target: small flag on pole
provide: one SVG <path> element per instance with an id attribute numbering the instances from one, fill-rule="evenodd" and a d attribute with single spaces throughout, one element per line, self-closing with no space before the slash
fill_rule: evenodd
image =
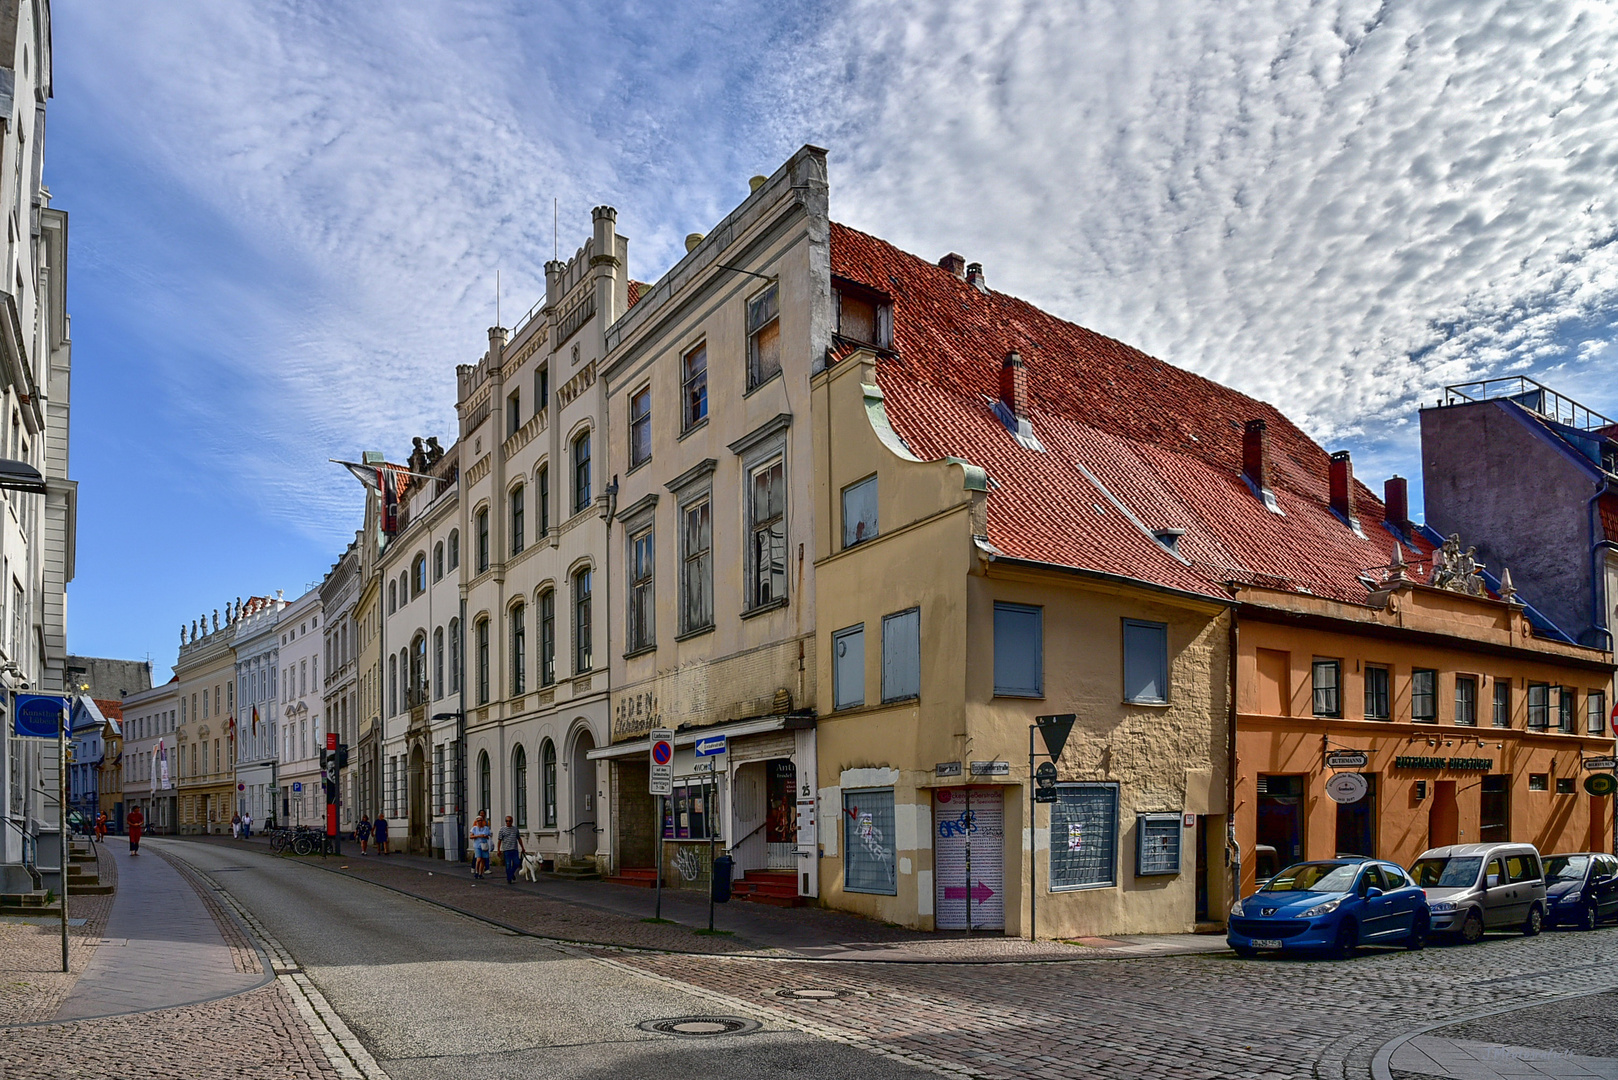
<path id="1" fill-rule="evenodd" d="M 256 733 L 259 719 L 256 703 L 252 708 L 251 720 L 252 726 L 252 732 L 256 737 Z"/>

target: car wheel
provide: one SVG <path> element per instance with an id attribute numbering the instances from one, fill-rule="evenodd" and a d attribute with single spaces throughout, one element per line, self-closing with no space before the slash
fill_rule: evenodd
<path id="1" fill-rule="evenodd" d="M 1529 937 L 1536 936 L 1541 932 L 1543 925 L 1543 913 L 1537 904 L 1532 906 L 1528 915 L 1522 927 L 1522 935 Z"/>
<path id="2" fill-rule="evenodd" d="M 1258 950 L 1250 946 L 1236 945 L 1231 947 L 1239 958 L 1246 959 L 1251 959 L 1256 957 Z"/>
<path id="3" fill-rule="evenodd" d="M 1463 923 L 1461 930 L 1462 939 L 1467 944 L 1475 944 L 1482 939 L 1484 932 L 1483 922 L 1478 912 L 1474 910 L 1469 913 Z"/>
<path id="4" fill-rule="evenodd" d="M 1345 919 L 1341 924 L 1334 943 L 1330 951 L 1331 958 L 1335 960 L 1341 960 L 1349 958 L 1356 949 L 1358 942 L 1357 928 L 1352 920 Z"/>
<path id="5" fill-rule="evenodd" d="M 1408 951 L 1419 951 L 1425 948 L 1429 931 L 1429 921 L 1427 917 L 1418 913 L 1414 919 L 1411 930 L 1406 939 L 1405 945 Z"/>
<path id="6" fill-rule="evenodd" d="M 1579 930 L 1588 931 L 1596 930 L 1599 920 L 1595 904 L 1586 904 L 1581 907 L 1575 924 Z"/>

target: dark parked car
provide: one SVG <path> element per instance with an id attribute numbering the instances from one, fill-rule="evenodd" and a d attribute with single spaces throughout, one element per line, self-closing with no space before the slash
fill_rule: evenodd
<path id="1" fill-rule="evenodd" d="M 1597 853 L 1549 854 L 1543 857 L 1548 909 L 1546 923 L 1551 926 L 1568 925 L 1591 931 L 1600 921 L 1618 917 L 1618 857 Z"/>

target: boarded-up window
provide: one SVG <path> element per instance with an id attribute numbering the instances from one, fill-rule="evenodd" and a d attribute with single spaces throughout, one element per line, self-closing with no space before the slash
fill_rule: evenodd
<path id="1" fill-rule="evenodd" d="M 919 608 L 885 616 L 882 627 L 882 701 L 887 702 L 919 697 Z"/>
<path id="2" fill-rule="evenodd" d="M 1050 890 L 1055 891 L 1112 886 L 1116 883 L 1118 785 L 1109 783 L 1058 784 L 1058 800 L 1051 808 L 1050 839 Z"/>
<path id="3" fill-rule="evenodd" d="M 844 489 L 842 495 L 843 527 L 843 547 L 848 548 L 878 535 L 878 492 L 877 477 L 872 476 Z"/>
<path id="4" fill-rule="evenodd" d="M 863 624 L 834 632 L 832 639 L 834 674 L 834 707 L 839 710 L 864 705 L 865 670 L 863 636 Z"/>
<path id="5" fill-rule="evenodd" d="M 1124 685 L 1125 701 L 1149 703 L 1166 703 L 1168 688 L 1167 639 L 1167 624 L 1123 620 Z"/>
<path id="6" fill-rule="evenodd" d="M 897 895 L 893 789 L 885 788 L 847 791 L 843 792 L 844 858 L 844 891 L 890 895 Z"/>
<path id="7" fill-rule="evenodd" d="M 778 374 L 781 369 L 781 350 L 778 297 L 778 286 L 773 284 L 748 302 L 748 349 L 749 355 L 748 386 L 750 390 Z"/>
<path id="8" fill-rule="evenodd" d="M 994 694 L 999 696 L 1043 697 L 1042 670 L 1043 664 L 1042 609 L 1038 607 L 996 602 L 994 610 Z"/>

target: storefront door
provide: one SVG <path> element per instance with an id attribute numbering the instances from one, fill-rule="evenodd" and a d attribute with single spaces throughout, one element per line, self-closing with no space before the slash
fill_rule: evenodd
<path id="1" fill-rule="evenodd" d="M 792 759 L 772 759 L 766 762 L 766 791 L 767 815 L 765 833 L 767 868 L 796 870 L 798 865 L 797 850 L 796 768 Z"/>
<path id="2" fill-rule="evenodd" d="M 1490 775 L 1482 778 L 1480 792 L 1480 823 L 1479 842 L 1505 842 L 1510 840 L 1510 776 Z"/>
<path id="3" fill-rule="evenodd" d="M 939 929 L 960 930 L 1003 929 L 1005 920 L 1004 899 L 1004 797 L 997 787 L 939 789 L 934 795 L 934 856 L 935 926 Z"/>
<path id="4" fill-rule="evenodd" d="M 1367 782 L 1367 789 L 1362 798 L 1353 803 L 1338 803 L 1336 809 L 1336 843 L 1335 854 L 1376 857 L 1376 776 L 1372 774 L 1361 774 Z"/>

